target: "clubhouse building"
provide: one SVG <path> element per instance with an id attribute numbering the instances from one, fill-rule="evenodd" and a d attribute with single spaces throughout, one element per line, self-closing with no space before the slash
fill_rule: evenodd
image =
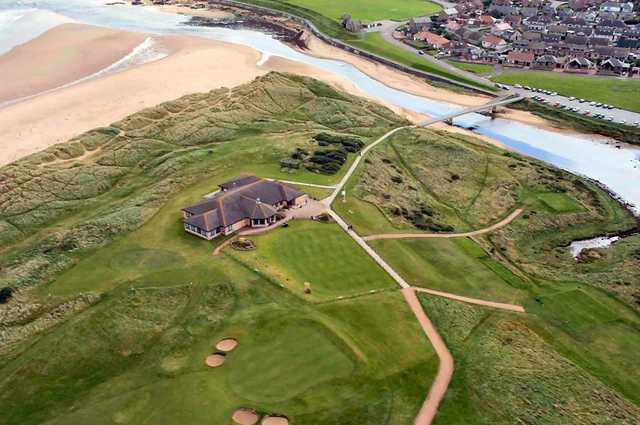
<path id="1" fill-rule="evenodd" d="M 204 239 L 210 240 L 221 234 L 228 235 L 244 228 L 255 228 L 266 227 L 285 217 L 284 211 L 291 208 L 297 208 L 307 203 L 309 197 L 292 186 L 285 183 L 263 179 L 255 176 L 247 176 L 223 183 L 219 186 L 219 190 L 197 204 L 182 209 L 184 220 L 184 228 L 186 232 L 191 233 Z"/>

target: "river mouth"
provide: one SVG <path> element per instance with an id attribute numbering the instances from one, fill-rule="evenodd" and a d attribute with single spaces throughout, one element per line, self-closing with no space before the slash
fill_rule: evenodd
<path id="1" fill-rule="evenodd" d="M 576 261 L 580 261 L 583 253 L 588 250 L 602 248 L 608 248 L 622 240 L 634 236 L 640 235 L 640 228 L 637 227 L 632 229 L 620 232 L 616 234 L 599 236 L 587 239 L 583 239 L 572 241 L 569 245 L 569 250 L 571 254 Z"/>
<path id="2" fill-rule="evenodd" d="M 316 67 L 347 79 L 359 89 L 372 96 L 413 112 L 439 117 L 461 110 L 461 106 L 414 95 L 389 87 L 350 64 L 339 60 L 318 58 L 296 50 L 270 35 L 253 30 L 186 25 L 190 17 L 160 11 L 156 8 L 124 5 L 108 6 L 98 0 L 10 0 L 0 3 L 0 14 L 28 8 L 53 12 L 83 23 L 154 34 L 191 35 L 247 46 L 260 51 L 264 57 L 277 56 Z M 502 118 L 492 119 L 480 114 L 468 114 L 454 119 L 454 124 L 466 128 L 472 128 L 474 132 L 493 138 L 509 148 L 564 169 L 578 175 L 584 176 L 600 183 L 628 204 L 636 215 L 640 214 L 640 170 L 640 147 L 622 144 L 618 147 L 604 139 L 595 140 L 590 136 L 562 134 Z M 3 28 L 0 26 L 0 40 L 3 36 Z"/>

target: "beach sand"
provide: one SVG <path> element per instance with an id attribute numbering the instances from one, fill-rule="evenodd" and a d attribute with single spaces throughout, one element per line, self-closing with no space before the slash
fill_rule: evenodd
<path id="1" fill-rule="evenodd" d="M 347 79 L 311 66 L 277 57 L 270 57 L 263 65 L 256 65 L 262 56 L 258 51 L 247 47 L 195 37 L 183 36 L 156 36 L 158 47 L 168 52 L 169 56 L 160 60 L 49 92 L 0 109 L 0 166 L 71 138 L 93 128 L 108 125 L 142 109 L 195 92 L 203 92 L 222 87 L 232 87 L 245 83 L 272 70 L 295 73 L 319 79 L 350 93 L 377 101 L 413 122 L 424 120 L 426 116 L 395 106 L 364 93 Z M 1 55 L 4 75 L 19 75 L 26 81 L 37 81 L 37 87 L 46 90 L 68 83 L 76 76 L 81 77 L 92 74 L 118 60 L 145 38 L 145 34 L 99 28 L 80 24 L 58 26 L 16 50 L 14 62 Z M 397 71 L 357 58 L 368 72 L 379 72 L 378 76 L 384 83 L 418 94 L 465 105 L 482 104 L 487 98 L 458 94 L 435 88 Z M 48 73 L 40 73 L 38 67 L 25 67 L 29 58 L 46 49 L 51 62 L 47 66 L 52 70 Z M 92 61 L 90 67 L 82 56 L 74 53 L 56 55 L 56 51 L 72 52 L 75 48 L 89 51 L 102 50 Z M 462 134 L 475 135 L 469 131 L 441 124 L 433 127 Z M 25 83 L 17 95 L 32 94 L 37 90 Z M 336 49 L 336 57 L 353 56 Z M 499 144 L 488 137 L 479 137 L 490 143 Z M 10 97 L 6 88 L 5 99 Z"/>
<path id="2" fill-rule="evenodd" d="M 260 59 L 260 53 L 250 48 L 202 39 L 196 37 L 168 36 L 159 38 L 159 45 L 170 53 L 168 57 L 114 74 L 47 93 L 0 109 L 0 165 L 6 164 L 26 155 L 39 151 L 53 144 L 65 141 L 83 132 L 96 127 L 108 125 L 137 111 L 190 93 L 204 92 L 221 87 L 231 87 L 248 82 L 268 71 L 257 68 L 256 62 Z M 87 43 L 83 33 L 95 34 L 95 27 L 82 25 L 58 27 L 33 41 L 37 48 L 48 45 L 70 50 L 80 46 L 91 50 L 92 43 Z M 88 70 L 82 59 L 56 64 L 60 75 L 83 75 L 93 70 Z M 50 80 L 42 78 L 40 83 L 43 88 L 56 87 L 61 81 L 57 73 L 53 73 Z M 16 68 L 21 68 L 27 79 L 36 78 L 31 75 L 37 73 L 37 68 L 22 68 L 23 64 L 15 64 Z M 5 72 L 17 74 L 20 69 L 13 69 L 10 63 L 5 66 Z M 28 55 L 32 42 L 24 44 L 21 49 Z M 129 53 L 130 49 L 114 48 L 121 52 Z M 128 39 L 129 33 L 124 32 L 123 39 Z M 145 35 L 134 34 L 138 40 Z"/>
<path id="3" fill-rule="evenodd" d="M 153 6 L 164 12 L 182 14 L 182 15 L 203 17 L 215 19 L 219 19 L 230 18 L 234 16 L 232 13 L 217 9 L 192 9 L 188 7 L 180 7 L 176 5 L 157 5 Z"/>
<path id="4" fill-rule="evenodd" d="M 12 84 L 0 84 L 0 104 L 7 101 L 28 96 L 55 88 L 95 73 L 119 60 L 130 52 L 146 38 L 144 34 L 116 30 L 73 23 L 68 23 L 56 27 L 27 43 L 16 47 L 0 57 L 0 74 L 4 80 Z"/>

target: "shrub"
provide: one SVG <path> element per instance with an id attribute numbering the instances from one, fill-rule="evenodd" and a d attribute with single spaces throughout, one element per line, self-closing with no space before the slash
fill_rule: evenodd
<path id="1" fill-rule="evenodd" d="M 3 304 L 7 302 L 12 296 L 15 290 L 11 287 L 5 287 L 1 289 L 0 290 L 0 304 Z"/>

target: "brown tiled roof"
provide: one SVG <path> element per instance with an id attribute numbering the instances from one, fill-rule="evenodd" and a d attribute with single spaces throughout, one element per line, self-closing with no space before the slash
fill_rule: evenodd
<path id="1" fill-rule="evenodd" d="M 262 219 L 275 215 L 277 212 L 274 205 L 284 201 L 289 202 L 304 194 L 294 187 L 281 182 L 265 180 L 254 176 L 249 176 L 219 185 L 224 190 L 217 193 L 212 197 L 182 210 L 192 214 L 186 222 L 207 231 L 233 224 L 244 219 Z"/>

